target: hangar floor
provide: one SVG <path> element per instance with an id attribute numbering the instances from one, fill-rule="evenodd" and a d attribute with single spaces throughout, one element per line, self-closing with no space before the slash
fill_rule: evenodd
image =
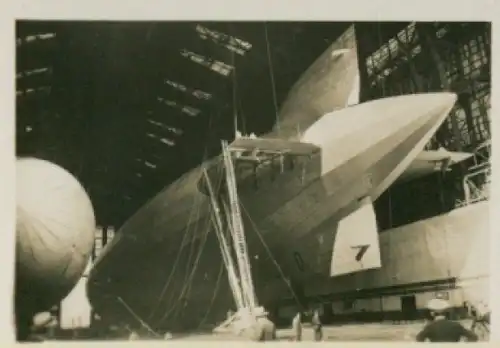
<path id="1" fill-rule="evenodd" d="M 390 341 L 404 341 L 411 342 L 415 340 L 416 335 L 425 325 L 425 321 L 411 321 L 413 322 L 393 323 L 395 322 L 373 323 L 361 324 L 357 323 L 332 326 L 325 326 L 323 331 L 324 341 L 360 342 L 367 341 L 375 342 Z M 73 340 L 100 340 L 127 341 L 131 339 L 128 336 L 119 334 L 110 336 L 104 338 L 89 332 L 86 333 L 82 332 L 78 334 L 69 332 L 63 336 L 54 332 L 55 336 L 38 335 L 32 339 L 36 341 Z M 169 340 L 176 341 L 241 341 L 245 339 L 229 334 L 193 333 L 191 334 L 175 335 Z M 294 341 L 294 336 L 291 328 L 278 329 L 277 334 L 278 341 Z M 308 324 L 304 324 L 303 330 L 302 341 L 307 342 L 313 341 L 313 330 Z M 474 331 L 478 336 L 480 341 L 489 341 L 489 332 L 483 327 L 478 325 Z M 143 336 L 134 340 L 162 341 L 162 338 Z M 471 328 L 472 320 L 467 319 L 459 321 L 467 328 Z"/>
<path id="2" fill-rule="evenodd" d="M 329 326 L 324 328 L 324 340 L 329 341 L 414 341 L 416 335 L 423 327 L 426 324 L 422 321 L 416 322 L 397 324 L 392 323 L 358 324 L 350 324 L 338 326 Z M 231 340 L 235 337 L 218 335 L 193 335 L 180 338 L 178 340 L 189 340 L 193 341 L 206 340 Z M 282 329 L 278 331 L 278 341 L 289 341 L 293 340 L 293 334 L 292 329 Z M 313 333 L 312 328 L 305 326 L 303 332 L 303 341 L 313 341 Z M 478 334 L 480 341 L 488 341 L 489 335 L 481 328 L 476 328 L 475 332 Z M 460 322 L 466 327 L 470 329 L 472 322 L 469 320 L 464 320 Z"/>

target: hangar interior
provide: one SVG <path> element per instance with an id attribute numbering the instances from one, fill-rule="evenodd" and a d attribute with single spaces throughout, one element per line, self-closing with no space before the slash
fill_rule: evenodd
<path id="1" fill-rule="evenodd" d="M 17 21 L 16 29 L 16 155 L 47 159 L 69 170 L 83 185 L 89 194 L 97 216 L 98 230 L 94 255 L 112 239 L 126 219 L 164 187 L 204 159 L 219 153 L 220 139 L 233 140 L 235 125 L 245 133 L 263 134 L 273 126 L 278 111 L 290 88 L 304 70 L 341 34 L 356 35 L 361 102 L 389 96 L 432 91 L 454 91 L 459 97 L 449 117 L 426 148 L 475 153 L 472 157 L 444 174 L 438 173 L 393 186 L 378 199 L 375 204 L 382 246 L 392 244 L 383 257 L 399 259 L 405 255 L 388 255 L 396 249 L 410 250 L 424 238 L 415 231 L 408 239 L 397 235 L 399 227 L 455 210 L 469 200 L 484 200 L 488 198 L 483 188 L 489 184 L 490 124 L 491 27 L 489 23 L 419 22 L 360 23 L 318 22 L 89 22 Z M 380 282 L 358 275 L 333 281 L 320 291 L 305 289 L 305 294 L 325 304 L 322 310 L 334 312 L 339 320 L 377 320 L 400 318 L 408 303 L 419 310 L 430 294 L 445 291 L 456 307 L 462 307 L 462 298 L 453 291 L 457 284 L 449 273 L 453 266 L 453 260 L 437 270 L 402 263 Z M 465 247 L 471 236 L 450 236 L 450 249 Z M 287 304 L 283 303 L 275 309 L 286 317 Z M 377 309 L 363 301 L 378 302 Z M 476 219 L 488 219 L 479 213 Z"/>

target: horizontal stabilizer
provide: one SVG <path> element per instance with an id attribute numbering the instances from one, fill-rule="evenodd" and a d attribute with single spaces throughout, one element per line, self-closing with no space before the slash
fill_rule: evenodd
<path id="1" fill-rule="evenodd" d="M 332 253 L 332 258 L 330 272 L 330 276 L 337 276 L 381 267 L 381 263 L 380 248 L 375 214 L 372 202 L 370 198 L 365 198 L 358 209 L 340 221 L 334 242 Z"/>
<path id="2" fill-rule="evenodd" d="M 290 141 L 282 139 L 275 139 L 251 137 L 238 137 L 230 144 L 229 149 L 232 151 L 236 151 L 269 154 L 278 154 L 301 155 L 311 155 L 321 150 L 315 145 L 307 143 L 295 141 Z"/>
<path id="3" fill-rule="evenodd" d="M 426 151 L 422 151 L 415 159 L 402 175 L 398 178 L 398 182 L 402 182 L 415 179 L 427 175 L 437 172 L 445 172 L 451 169 L 449 167 L 460 162 L 464 161 L 473 156 L 473 153 L 461 152 L 452 152 L 442 148 L 438 150 Z"/>

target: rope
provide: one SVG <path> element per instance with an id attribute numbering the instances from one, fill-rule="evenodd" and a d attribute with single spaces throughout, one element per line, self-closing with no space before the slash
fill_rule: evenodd
<path id="1" fill-rule="evenodd" d="M 292 295 L 296 301 L 301 307 L 302 305 L 298 297 L 290 283 L 287 280 L 287 278 L 285 274 L 280 266 L 273 256 L 272 253 L 267 244 L 263 238 L 256 224 L 252 218 L 243 204 L 244 203 L 240 203 L 242 208 L 244 212 L 247 216 L 261 242 L 269 256 L 271 260 L 274 264 L 278 270 L 283 280 L 287 286 L 289 288 Z"/>
<path id="2" fill-rule="evenodd" d="M 224 264 L 225 263 L 221 262 L 220 268 L 215 286 L 215 288 L 208 308 L 204 316 L 200 322 L 198 326 L 199 330 L 205 322 L 208 317 L 210 313 L 218 293 L 219 293 L 220 283 L 222 276 L 224 268 Z"/>
<path id="3" fill-rule="evenodd" d="M 191 261 L 195 253 L 195 245 L 194 241 L 196 240 L 196 235 L 195 231 L 196 231 L 198 226 L 200 213 L 200 207 L 201 195 L 197 195 L 195 196 L 196 206 L 196 217 L 194 225 L 189 224 L 186 232 L 192 232 L 190 246 L 189 244 L 189 249 L 188 258 L 186 262 L 186 271 L 185 275 L 184 282 L 187 282 L 189 272 L 188 272 Z"/>
<path id="4" fill-rule="evenodd" d="M 232 88 L 233 110 L 234 134 L 235 132 L 235 135 L 238 130 L 238 122 L 237 99 L 237 79 L 236 72 L 235 55 L 233 51 L 231 51 L 231 63 L 233 66 L 233 73 L 232 75 L 233 79 Z"/>
<path id="5" fill-rule="evenodd" d="M 203 238 L 202 244 L 201 244 L 193 266 L 191 272 L 188 276 L 188 282 L 192 282 L 193 278 L 199 262 L 205 244 L 207 239 L 208 233 L 210 229 L 209 226 L 210 220 L 207 220 L 207 224 Z M 157 323 L 163 323 L 178 306 L 181 299 L 186 292 L 188 286 L 185 281 L 178 297 L 177 301 L 162 317 Z M 222 175 L 219 181 L 222 182 Z"/>
<path id="6" fill-rule="evenodd" d="M 207 238 L 206 238 L 208 234 L 209 228 L 207 228 L 204 235 L 204 238 L 199 250 L 192 269 L 190 275 L 189 273 L 188 281 L 183 284 L 183 287 L 177 301 L 172 307 L 171 309 L 167 311 L 159 321 L 159 324 L 163 323 L 165 319 L 167 319 L 170 315 L 173 312 L 177 313 L 178 307 L 179 304 L 184 295 L 185 294 L 189 284 L 193 280 L 194 274 L 198 266 L 202 251 Z"/>
<path id="7" fill-rule="evenodd" d="M 173 267 L 166 281 L 163 286 L 159 296 L 158 295 L 157 303 L 152 309 L 148 317 L 150 320 L 156 313 L 156 311 L 160 308 L 159 304 L 163 301 L 165 293 L 171 281 L 179 263 L 182 252 L 182 248 L 179 248 Z M 196 205 L 196 201 L 199 196 L 196 196 L 189 216 L 188 223 L 188 230 L 184 234 L 181 243 L 182 246 L 189 234 L 192 218 L 194 209 Z"/>
<path id="8" fill-rule="evenodd" d="M 155 335 L 156 336 L 161 336 L 153 330 L 151 328 L 148 324 L 141 319 L 139 315 L 137 315 L 127 303 L 119 296 L 118 297 L 118 301 L 120 301 L 123 305 L 132 315 L 137 321 L 151 333 Z"/>
<path id="9" fill-rule="evenodd" d="M 191 279 L 191 280 L 188 284 L 187 290 L 186 291 L 185 296 L 189 298 L 189 294 L 191 293 L 192 284 L 193 282 L 192 280 L 194 279 Z M 220 186 L 222 182 L 222 174 L 221 177 L 220 176 L 219 181 L 217 189 L 219 189 Z M 208 219 L 207 222 L 206 228 L 209 229 L 210 223 Z M 201 251 L 200 249 L 200 257 L 201 255 L 202 249 Z M 209 230 L 208 229 L 206 233 L 208 234 Z M 202 245 L 201 247 L 203 247 Z"/>
<path id="10" fill-rule="evenodd" d="M 182 248 L 179 248 L 172 270 L 169 275 L 166 281 L 158 298 L 157 303 L 152 309 L 148 318 L 151 319 L 156 312 L 160 308 L 159 304 L 163 301 L 165 293 L 168 288 L 179 263 L 182 252 Z M 188 228 L 182 239 L 181 246 L 183 245 L 191 230 L 190 228 L 193 215 L 193 212 L 196 206 L 197 198 L 201 199 L 201 196 L 196 195 L 188 221 Z M 208 154 L 208 140 L 205 144 L 203 154 L 202 163 L 207 160 Z M 208 131 L 209 137 L 213 126 L 212 122 L 213 120 L 211 116 L 209 118 Z M 195 236 L 193 233 L 190 247 L 192 247 L 194 243 Z M 198 209 L 197 213 L 199 217 L 200 205 L 198 205 Z M 173 295 L 170 296 L 168 302 L 170 302 Z M 190 249 L 190 254 L 191 256 L 192 249 Z M 184 283 L 188 280 L 185 278 Z M 186 263 L 189 265 L 189 262 Z"/>
<path id="11" fill-rule="evenodd" d="M 264 23 L 265 34 L 266 46 L 267 55 L 271 81 L 272 89 L 273 102 L 275 110 L 276 126 L 276 127 L 278 131 L 278 134 L 280 129 L 279 124 L 278 108 L 275 83 L 273 67 L 272 62 L 270 50 L 270 45 L 268 35 L 267 23 Z"/>

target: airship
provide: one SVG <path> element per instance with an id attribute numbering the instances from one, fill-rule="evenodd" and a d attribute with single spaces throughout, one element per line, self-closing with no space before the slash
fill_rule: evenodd
<path id="1" fill-rule="evenodd" d="M 291 293 L 282 283 L 290 284 L 295 297 L 301 297 L 300 290 L 313 276 L 330 277 L 381 267 L 380 252 L 373 202 L 407 170 L 445 119 L 456 101 L 454 93 L 427 93 L 393 97 L 352 105 L 352 92 L 358 75 L 355 43 L 353 39 L 334 43 L 304 73 L 290 91 L 280 111 L 272 131 L 261 136 L 238 136 L 229 146 L 235 157 L 237 187 L 256 296 L 260 305 L 269 306 Z M 234 309 L 235 304 L 218 241 L 212 223 L 213 212 L 204 176 L 206 172 L 217 193 L 223 178 L 223 159 L 218 156 L 202 163 L 165 188 L 136 212 L 122 227 L 94 264 L 87 285 L 89 300 L 100 316 L 112 322 L 123 322 L 136 327 L 146 326 L 159 331 L 190 331 L 224 322 L 228 310 Z M 316 241 L 319 234 L 324 238 L 319 245 Z"/>
<path id="2" fill-rule="evenodd" d="M 67 296 L 82 275 L 88 263 L 93 248 L 96 225 L 93 206 L 85 190 L 76 178 L 63 168 L 51 162 L 35 158 L 18 158 L 16 162 L 16 237 L 15 256 L 15 309 L 16 323 L 21 337 L 33 322 L 34 316 L 49 310 Z"/>

